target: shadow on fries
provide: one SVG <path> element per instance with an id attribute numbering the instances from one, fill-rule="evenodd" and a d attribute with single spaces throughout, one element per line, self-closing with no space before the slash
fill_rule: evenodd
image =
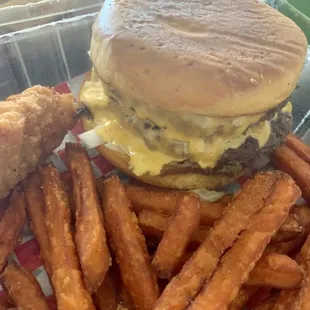
<path id="1" fill-rule="evenodd" d="M 295 205 L 301 194 L 309 202 L 310 149 L 293 136 L 289 136 L 285 145 L 274 153 L 273 164 L 293 177 L 279 171 L 258 173 L 232 196 L 227 195 L 217 202 L 206 202 L 192 192 L 161 189 L 141 184 L 122 184 L 115 174 L 105 180 L 95 180 L 87 153 L 81 145 L 67 144 L 66 149 L 71 180 L 63 180 L 55 167 L 50 164 L 43 166 L 28 176 L 21 186 L 17 186 L 1 216 L 0 229 L 1 242 L 0 251 L 1 282 L 9 297 L 10 305 L 24 309 L 48 309 L 48 305 L 38 282 L 30 272 L 13 262 L 7 263 L 7 257 L 19 243 L 21 231 L 28 214 L 31 229 L 37 238 L 40 248 L 40 254 L 54 291 L 58 310 L 119 309 L 179 309 L 219 309 L 242 310 L 246 306 L 250 309 L 289 309 L 295 307 L 306 310 L 309 293 L 309 272 L 308 264 L 310 252 L 310 209 L 305 205 Z M 5 310 L 8 305 L 0 305 Z"/>

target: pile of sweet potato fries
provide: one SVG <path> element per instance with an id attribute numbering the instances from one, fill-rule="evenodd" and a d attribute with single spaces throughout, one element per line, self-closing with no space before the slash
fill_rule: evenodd
<path id="1" fill-rule="evenodd" d="M 310 203 L 310 148 L 291 134 L 285 144 L 274 153 L 272 160 L 275 167 L 283 171 L 259 172 L 233 195 L 226 195 L 216 202 L 206 202 L 191 192 L 161 189 L 141 184 L 122 184 L 116 175 L 103 179 L 96 180 L 86 150 L 78 144 L 67 144 L 66 149 L 71 180 L 63 180 L 57 169 L 51 163 L 40 167 L 13 191 L 6 208 L 0 213 L 0 254 L 1 282 L 9 297 L 10 305 L 0 305 L 1 310 L 10 306 L 22 309 L 49 309 L 44 295 L 33 273 L 6 259 L 19 243 L 24 224 L 28 214 L 31 229 L 38 240 L 41 256 L 55 295 L 58 310 L 91 310 L 95 309 L 114 310 L 118 309 L 161 310 L 189 310 L 296 309 L 310 309 L 310 210 L 306 204 L 295 204 L 301 195 Z"/>

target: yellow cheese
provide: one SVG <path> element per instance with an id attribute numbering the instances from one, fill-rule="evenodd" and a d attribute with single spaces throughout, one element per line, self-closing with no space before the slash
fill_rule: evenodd
<path id="1" fill-rule="evenodd" d="M 176 118 L 182 118 L 186 123 L 193 124 L 199 124 L 203 129 L 203 137 L 215 135 L 215 133 L 228 134 L 232 132 L 237 135 L 241 135 L 249 126 L 258 122 L 264 115 L 264 113 L 257 114 L 253 115 L 234 117 L 211 117 L 190 113 L 170 111 L 164 111 L 164 114 L 162 109 L 153 106 L 149 106 L 136 102 L 131 102 L 131 104 L 138 116 L 142 119 L 147 119 L 151 114 L 152 121 L 160 127 L 172 128 Z M 123 101 L 126 102 L 126 99 Z"/>
<path id="2" fill-rule="evenodd" d="M 285 113 L 292 113 L 292 106 L 291 102 L 289 102 L 282 108 L 282 112 Z"/>
<path id="3" fill-rule="evenodd" d="M 96 126 L 96 131 L 103 141 L 110 144 L 121 147 L 125 153 L 129 155 L 131 168 L 134 174 L 138 175 L 142 175 L 148 172 L 153 175 L 158 175 L 164 165 L 174 161 L 184 160 L 184 158 L 176 158 L 163 153 L 159 151 L 150 150 L 145 144 L 143 140 L 134 133 L 127 129 L 124 129 L 119 122 L 108 108 L 108 99 L 104 93 L 101 83 L 99 79 L 94 78 L 91 82 L 85 82 L 83 89 L 80 95 L 80 100 L 86 103 L 94 115 L 93 125 Z"/>
<path id="4" fill-rule="evenodd" d="M 104 92 L 100 79 L 93 75 L 92 81 L 86 82 L 81 93 L 81 101 L 85 102 L 92 112 L 94 116 L 93 125 L 97 127 L 96 131 L 106 145 L 107 143 L 120 147 L 130 158 L 130 165 L 133 172 L 138 176 L 148 173 L 152 175 L 158 175 L 161 171 L 162 167 L 170 162 L 181 161 L 185 159 L 172 156 L 164 153 L 158 150 L 152 150 L 148 148 L 141 137 L 135 132 L 123 127 L 108 107 L 109 102 Z M 190 136 L 175 130 L 172 126 L 168 126 L 164 133 L 166 139 L 175 139 L 187 142 L 189 143 L 189 148 L 190 160 L 197 163 L 203 168 L 213 168 L 223 153 L 230 148 L 238 148 L 250 135 L 257 140 L 261 149 L 267 142 L 271 132 L 271 126 L 269 121 L 265 121 L 249 128 L 245 133 L 241 133 L 237 130 L 231 132 L 223 135 L 213 135 L 206 142 L 203 138 Z M 256 122 L 256 117 L 251 117 L 251 121 Z M 141 111 L 139 115 L 144 115 Z M 248 123 L 248 120 L 242 123 Z"/>

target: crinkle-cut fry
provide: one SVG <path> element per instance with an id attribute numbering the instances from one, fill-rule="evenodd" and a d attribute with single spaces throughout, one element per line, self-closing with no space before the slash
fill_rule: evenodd
<path id="1" fill-rule="evenodd" d="M 131 210 L 131 206 L 124 187 L 116 175 L 114 175 L 104 182 L 102 200 L 103 198 L 103 210 L 107 233 L 119 267 L 122 280 L 131 298 L 135 308 L 143 310 L 152 309 L 159 295 L 159 291 L 155 275 L 150 264 L 150 259 L 148 254 L 144 237 L 138 225 L 136 216 Z"/>
<path id="2" fill-rule="evenodd" d="M 50 259 L 50 244 L 48 236 L 48 232 L 46 223 L 45 210 L 45 203 L 42 188 L 42 182 L 40 174 L 36 171 L 28 175 L 27 179 L 24 183 L 24 190 L 26 203 L 26 207 L 28 214 L 30 218 L 30 227 L 32 231 L 36 237 L 39 244 L 40 250 L 40 255 L 44 263 L 45 268 L 49 277 L 50 281 L 52 280 L 52 267 Z"/>
<path id="3" fill-rule="evenodd" d="M 293 205 L 300 196 L 301 192 L 292 179 L 287 175 L 280 173 L 281 178 L 270 197 L 266 200 L 264 208 L 254 217 L 252 222 L 248 228 L 242 232 L 240 237 L 234 244 L 230 250 L 228 250 L 222 258 L 219 266 L 215 271 L 209 282 L 205 285 L 188 309 L 192 310 L 206 309 L 215 310 L 219 310 L 226 309 L 236 296 L 240 288 L 247 278 L 250 272 L 254 267 L 256 263 L 262 255 L 271 238 L 283 223 Z"/>
<path id="4" fill-rule="evenodd" d="M 89 159 L 85 149 L 80 145 L 71 143 L 67 143 L 66 147 L 66 151 L 68 158 L 68 164 L 72 179 L 73 187 L 73 193 L 76 211 L 75 216 L 75 240 L 86 287 L 93 294 L 102 282 L 108 270 L 111 263 L 110 255 L 107 244 L 102 212 L 96 187 L 95 179 Z"/>
<path id="5" fill-rule="evenodd" d="M 188 194 L 183 191 L 170 191 L 150 188 L 148 187 L 136 186 L 130 184 L 126 186 L 126 191 L 131 202 L 133 210 L 137 213 L 145 209 L 165 213 L 171 215 L 175 210 L 179 197 Z M 222 216 L 226 206 L 220 203 L 212 202 L 208 202 L 200 199 L 200 224 L 207 225 L 211 225 Z"/>
<path id="6" fill-rule="evenodd" d="M 15 263 L 11 263 L 6 267 L 4 272 L 1 276 L 4 286 L 14 304 L 20 309 L 27 310 L 49 310 L 47 302 L 40 286 L 33 274 L 27 270 L 19 266 Z"/>
<path id="7" fill-rule="evenodd" d="M 216 222 L 205 240 L 186 264 L 184 265 L 179 274 L 172 279 L 158 300 L 154 309 L 159 310 L 167 309 L 172 310 L 184 310 L 198 292 L 203 285 L 210 277 L 217 266 L 220 259 L 224 252 L 231 247 L 234 242 L 238 237 L 240 232 L 247 228 L 255 214 L 263 208 L 265 200 L 269 197 L 273 190 L 279 177 L 278 174 L 270 172 L 263 172 L 255 175 L 254 179 L 248 181 L 243 185 L 243 189 L 236 194 L 232 201 L 226 209 L 221 219 Z"/>
<path id="8" fill-rule="evenodd" d="M 275 253 L 268 254 L 264 254 L 261 258 L 256 264 L 253 270 L 252 270 L 246 283 L 248 285 L 261 286 L 265 286 L 277 288 L 282 289 L 294 289 L 300 287 L 302 281 L 304 277 L 304 272 L 302 268 L 297 264 L 297 262 L 286 255 Z"/>
<path id="9" fill-rule="evenodd" d="M 199 227 L 200 211 L 200 206 L 198 198 L 194 195 L 189 194 L 179 198 L 176 210 L 170 219 L 168 226 L 164 233 L 163 237 L 158 245 L 157 250 L 151 264 L 156 272 L 158 278 L 169 279 L 174 272 L 189 243 L 194 232 Z"/>
<path id="10" fill-rule="evenodd" d="M 43 190 L 46 208 L 46 221 L 47 225 L 51 251 L 50 255 L 53 273 L 52 277 L 52 281 L 56 297 L 58 310 L 95 310 L 90 293 L 86 289 L 83 281 L 82 274 L 79 268 L 79 262 L 77 257 L 77 253 L 71 230 L 71 218 L 68 197 L 63 183 L 57 170 L 51 163 L 44 167 L 42 172 L 43 180 Z"/>
<path id="11" fill-rule="evenodd" d="M 143 233 L 147 236 L 151 236 L 160 239 L 163 237 L 164 233 L 169 225 L 169 216 L 165 214 L 154 211 L 148 210 L 142 210 L 138 215 L 138 222 L 141 229 Z M 191 242 L 197 244 L 201 244 L 204 240 L 212 227 L 201 225 L 194 231 L 191 238 Z"/>
<path id="12" fill-rule="evenodd" d="M 304 199 L 310 202 L 310 165 L 307 163 L 300 157 L 291 149 L 287 146 L 283 145 L 274 152 L 272 156 L 272 162 L 274 166 L 278 169 L 283 171 L 288 174 L 294 179 L 296 183 L 300 188 L 302 192 Z"/>
<path id="13" fill-rule="evenodd" d="M 306 144 L 296 136 L 293 134 L 289 134 L 286 138 L 285 145 L 291 149 L 298 155 L 307 163 L 310 164 L 310 149 L 309 145 Z"/>
<path id="14" fill-rule="evenodd" d="M 254 286 L 244 286 L 242 287 L 241 287 L 237 295 L 234 299 L 230 305 L 228 309 L 231 310 L 244 310 L 245 306 L 252 296 L 256 293 L 259 288 Z"/>
<path id="15" fill-rule="evenodd" d="M 18 185 L 14 190 L 9 200 L 8 205 L 6 209 L 2 219 L 0 223 L 0 272 L 6 264 L 7 256 L 13 251 L 19 242 L 21 235 L 22 230 L 24 226 L 26 217 L 25 203 L 24 194 L 21 188 Z"/>
<path id="16" fill-rule="evenodd" d="M 117 289 L 115 281 L 113 278 L 113 274 L 109 271 L 106 275 L 105 278 L 99 287 L 94 295 L 94 300 L 96 305 L 98 309 L 103 310 L 116 310 L 118 305 L 118 302 Z"/>

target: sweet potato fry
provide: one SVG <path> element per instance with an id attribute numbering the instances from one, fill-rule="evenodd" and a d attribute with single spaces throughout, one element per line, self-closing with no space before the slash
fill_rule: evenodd
<path id="1" fill-rule="evenodd" d="M 300 236 L 308 234 L 310 229 L 310 208 L 305 205 L 295 205 L 291 210 L 290 214 L 280 228 L 276 235 L 272 238 L 271 243 L 282 242 L 292 240 Z"/>
<path id="2" fill-rule="evenodd" d="M 297 237 L 303 233 L 305 229 L 305 227 L 301 225 L 301 224 L 298 218 L 295 214 L 289 214 L 285 221 L 282 225 L 278 231 L 275 236 L 272 237 L 271 242 L 272 243 L 287 241 L 291 240 Z"/>
<path id="3" fill-rule="evenodd" d="M 71 174 L 73 186 L 73 193 L 76 211 L 75 216 L 75 240 L 78 251 L 79 258 L 86 286 L 91 293 L 94 293 L 103 280 L 108 270 L 111 263 L 110 255 L 108 250 L 103 222 L 103 218 L 96 187 L 95 179 L 88 156 L 84 148 L 76 144 L 69 143 L 65 146 L 68 158 L 68 163 Z"/>
<path id="4" fill-rule="evenodd" d="M 167 309 L 185 309 L 198 292 L 206 280 L 211 276 L 224 252 L 231 247 L 234 242 L 238 237 L 240 232 L 247 228 L 255 214 L 263 208 L 265 201 L 272 193 L 278 179 L 278 175 L 270 172 L 257 173 L 253 180 L 247 181 L 240 192 L 236 194 L 231 203 L 230 203 L 221 219 L 216 222 L 205 240 L 187 263 L 183 267 L 178 275 L 173 278 L 168 285 L 157 302 L 154 309 L 158 310 Z"/>
<path id="5" fill-rule="evenodd" d="M 24 194 L 18 185 L 14 190 L 9 200 L 8 205 L 6 209 L 2 219 L 0 223 L 0 272 L 5 265 L 9 253 L 13 251 L 19 242 L 20 236 L 25 223 L 26 215 L 24 196 Z"/>
<path id="6" fill-rule="evenodd" d="M 165 231 L 168 228 L 170 216 L 165 214 L 154 211 L 148 210 L 142 210 L 138 215 L 138 224 L 144 235 L 154 237 L 160 240 L 163 236 Z"/>
<path id="7" fill-rule="evenodd" d="M 7 310 L 8 308 L 8 307 L 4 302 L 0 301 L 0 310 Z"/>
<path id="8" fill-rule="evenodd" d="M 19 266 L 15 263 L 11 263 L 6 267 L 4 272 L 1 276 L 5 289 L 14 303 L 19 309 L 28 310 L 49 310 L 49 308 L 44 295 L 40 286 L 33 274 L 25 269 Z"/>
<path id="9" fill-rule="evenodd" d="M 279 305 L 287 304 L 295 306 L 291 308 L 293 309 L 303 310 L 310 309 L 310 301 L 309 297 L 310 289 L 310 264 L 309 266 L 310 258 L 310 235 L 308 235 L 307 239 L 304 244 L 299 254 L 297 255 L 296 260 L 305 271 L 306 275 L 305 279 L 299 292 L 288 294 L 281 294 L 276 304 L 275 309 L 281 309 Z"/>
<path id="10" fill-rule="evenodd" d="M 301 226 L 304 228 L 305 232 L 306 233 L 310 231 L 310 208 L 306 205 L 298 205 L 293 208 L 291 215 L 295 217 Z"/>
<path id="11" fill-rule="evenodd" d="M 236 296 L 241 286 L 244 282 L 257 261 L 260 258 L 271 238 L 283 223 L 293 205 L 300 196 L 300 191 L 292 179 L 288 175 L 277 173 L 281 178 L 272 194 L 266 201 L 263 208 L 254 218 L 249 228 L 242 232 L 240 237 L 223 257 L 219 266 L 214 273 L 210 281 L 204 287 L 188 309 L 192 310 L 205 309 L 226 309 Z"/>
<path id="12" fill-rule="evenodd" d="M 138 216 L 138 222 L 140 227 L 142 231 L 146 236 L 150 236 L 155 237 L 158 239 L 162 238 L 169 224 L 169 219 L 170 217 L 164 214 L 155 211 L 147 210 L 142 210 Z M 191 242 L 197 244 L 201 244 L 204 240 L 212 227 L 201 225 L 194 231 L 191 238 Z"/>
<path id="13" fill-rule="evenodd" d="M 98 309 L 103 310 L 116 310 L 118 305 L 118 300 L 116 284 L 114 278 L 113 280 L 113 275 L 110 271 L 106 274 L 105 278 L 99 287 L 94 295 L 94 300 L 96 305 Z"/>
<path id="14" fill-rule="evenodd" d="M 70 179 L 65 180 L 65 184 L 66 190 L 68 194 L 68 198 L 70 207 L 71 219 L 72 224 L 74 227 L 74 231 L 75 229 L 75 224 L 76 218 L 75 220 L 76 210 L 76 206 L 75 202 L 74 195 L 73 183 L 72 178 L 68 178 Z"/>
<path id="15" fill-rule="evenodd" d="M 294 239 L 289 241 L 281 242 L 270 244 L 266 247 L 265 253 L 275 253 L 282 254 L 291 255 L 299 251 L 304 243 L 306 239 L 306 236 L 307 235 L 303 234 Z"/>
<path id="16" fill-rule="evenodd" d="M 122 307 L 122 308 L 118 309 L 120 310 L 124 309 L 129 310 L 133 310 L 134 308 L 131 298 L 123 282 L 121 282 L 120 289 L 120 303 Z"/>
<path id="17" fill-rule="evenodd" d="M 268 299 L 272 296 L 272 288 L 268 287 L 259 287 L 255 293 L 251 296 L 246 306 L 248 309 L 252 309 L 262 304 L 262 302 Z"/>
<path id="18" fill-rule="evenodd" d="M 295 181 L 302 191 L 304 199 L 310 202 L 310 165 L 307 163 L 300 157 L 291 149 L 287 146 L 283 145 L 274 152 L 272 156 L 272 162 L 274 166 L 278 169 L 283 171 L 289 174 Z"/>
<path id="19" fill-rule="evenodd" d="M 172 275 L 178 265 L 179 261 L 183 255 L 192 235 L 199 225 L 200 213 L 200 206 L 198 198 L 194 195 L 189 194 L 179 198 L 178 204 L 174 215 L 170 219 L 169 224 L 159 244 L 152 262 L 152 266 L 156 272 L 159 278 L 169 279 Z"/>
<path id="20" fill-rule="evenodd" d="M 152 309 L 158 297 L 159 291 L 155 275 L 152 270 L 146 246 L 144 237 L 137 223 L 137 219 L 131 209 L 130 203 L 128 199 L 124 188 L 115 174 L 104 183 L 102 199 L 103 199 L 103 211 L 105 219 L 107 233 L 119 266 L 122 280 L 130 296 L 135 307 L 142 310 Z"/>
<path id="21" fill-rule="evenodd" d="M 230 305 L 228 309 L 231 310 L 244 310 L 245 306 L 252 296 L 257 292 L 258 288 L 259 287 L 251 286 L 242 286 L 237 295 L 234 299 Z"/>
<path id="22" fill-rule="evenodd" d="M 177 205 L 177 202 L 180 196 L 182 196 L 187 193 L 180 191 L 171 191 L 159 190 L 141 186 L 127 185 L 126 190 L 129 198 L 132 204 L 133 210 L 137 213 L 145 209 L 164 213 L 170 215 L 173 213 Z M 213 203 L 200 200 L 200 224 L 207 225 L 213 225 L 213 223 L 221 217 L 223 213 L 226 206 L 220 203 Z"/>
<path id="23" fill-rule="evenodd" d="M 310 164 L 310 147 L 301 140 L 296 136 L 292 134 L 289 134 L 286 138 L 285 144 L 304 160 L 306 163 Z"/>
<path id="24" fill-rule="evenodd" d="M 233 195 L 231 194 L 226 194 L 218 200 L 217 203 L 221 204 L 225 206 L 229 206 L 227 205 L 232 201 L 233 197 Z"/>
<path id="25" fill-rule="evenodd" d="M 276 300 L 271 310 L 283 310 L 292 309 L 292 307 L 294 304 L 299 291 L 300 290 L 297 289 L 293 290 L 282 290 Z"/>
<path id="26" fill-rule="evenodd" d="M 42 182 L 40 174 L 37 172 L 33 172 L 28 176 L 24 185 L 25 198 L 26 202 L 26 207 L 28 214 L 30 218 L 30 227 L 32 231 L 36 237 L 39 244 L 40 250 L 40 255 L 44 263 L 45 268 L 49 277 L 50 281 L 52 280 L 52 267 L 50 259 L 50 245 L 49 241 L 47 228 L 45 214 L 45 205 L 43 193 L 42 188 Z"/>
<path id="27" fill-rule="evenodd" d="M 297 296 L 298 298 L 299 289 L 295 289 L 291 290 L 282 290 L 278 296 L 276 301 L 274 305 L 271 309 L 274 310 L 281 310 L 292 309 L 292 308 L 296 302 Z M 304 270 L 307 268 L 307 261 L 310 257 L 310 238 L 308 235 L 308 237 L 303 245 L 300 253 L 296 256 L 296 260 Z"/>
<path id="28" fill-rule="evenodd" d="M 261 304 L 251 309 L 254 310 L 269 310 L 273 309 L 273 307 L 275 303 L 277 296 L 275 295 L 273 295 L 263 301 L 262 302 Z"/>
<path id="29" fill-rule="evenodd" d="M 86 289 L 83 281 L 81 272 L 79 269 L 79 262 L 77 257 L 75 243 L 74 245 L 71 229 L 71 222 L 70 209 L 67 194 L 64 185 L 61 181 L 59 171 L 50 164 L 43 168 L 43 190 L 46 208 L 46 219 L 51 251 L 50 256 L 53 272 L 52 281 L 56 296 L 58 310 L 95 310 L 90 294 Z"/>
<path id="30" fill-rule="evenodd" d="M 296 263 L 296 261 L 285 255 L 281 254 L 273 253 L 262 255 L 261 260 L 259 260 L 250 274 L 248 279 L 246 283 L 248 285 L 261 286 L 265 286 L 277 288 L 282 289 L 294 289 L 300 287 L 302 281 L 304 277 L 304 272 L 302 268 Z"/>

